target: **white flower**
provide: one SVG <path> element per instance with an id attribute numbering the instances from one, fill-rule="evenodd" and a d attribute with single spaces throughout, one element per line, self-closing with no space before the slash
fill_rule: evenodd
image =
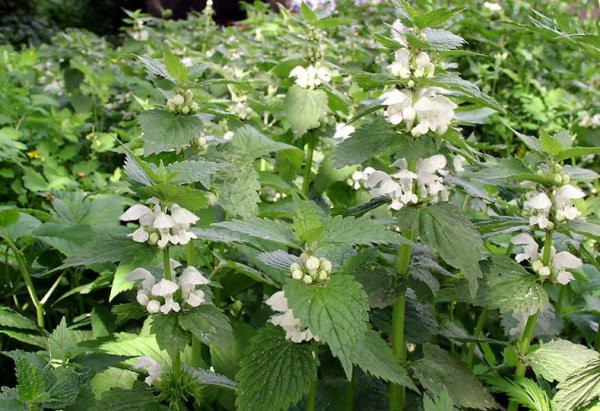
<path id="1" fill-rule="evenodd" d="M 136 221 L 148 214 L 153 214 L 153 212 L 148 206 L 137 204 L 130 207 L 121 215 L 120 220 L 125 221 Z"/>
<path id="2" fill-rule="evenodd" d="M 192 58 L 188 56 L 181 59 L 181 63 L 186 67 L 191 67 L 193 64 L 193 60 Z"/>
<path id="3" fill-rule="evenodd" d="M 162 371 L 162 367 L 161 364 L 149 356 L 141 356 L 133 367 L 134 369 L 147 368 L 148 376 L 145 380 L 147 385 L 151 385 L 155 381 L 160 380 Z"/>
<path id="4" fill-rule="evenodd" d="M 530 200 L 525 201 L 524 205 L 532 210 L 529 221 L 532 226 L 538 225 L 540 228 L 544 229 L 548 227 L 549 220 L 548 217 L 550 210 L 552 206 L 552 202 L 545 192 L 535 193 L 535 194 Z"/>
<path id="5" fill-rule="evenodd" d="M 400 90 L 394 89 L 384 93 L 380 97 L 382 100 L 381 104 L 388 106 L 386 112 L 386 116 L 389 122 L 394 125 L 400 124 L 402 121 L 406 121 L 407 127 L 411 126 L 414 120 L 416 113 L 412 105 L 412 92 L 407 89 Z"/>
<path id="6" fill-rule="evenodd" d="M 173 204 L 171 207 L 171 217 L 175 224 L 184 225 L 188 226 L 196 223 L 199 219 L 199 217 L 182 207 L 177 204 Z"/>
<path id="7" fill-rule="evenodd" d="M 234 137 L 234 133 L 232 131 L 228 131 L 223 135 L 223 139 L 226 141 L 231 141 Z"/>
<path id="8" fill-rule="evenodd" d="M 405 35 L 404 33 L 408 31 L 408 29 L 399 19 L 394 21 L 392 25 L 392 38 L 397 42 L 406 47 L 408 45 L 406 41 Z"/>
<path id="9" fill-rule="evenodd" d="M 455 117 L 454 111 L 458 106 L 443 95 L 437 94 L 440 89 L 431 87 L 419 90 L 418 94 L 418 98 L 416 102 L 413 106 L 418 120 L 418 125 L 411 132 L 416 136 L 423 135 L 425 130 L 430 130 L 440 135 L 446 132 L 450 124 Z"/>
<path id="10" fill-rule="evenodd" d="M 489 2 L 485 2 L 484 1 L 483 6 L 490 11 L 494 12 L 498 11 L 498 12 L 502 10 L 501 4 Z"/>
<path id="11" fill-rule="evenodd" d="M 174 300 L 172 296 L 173 295 L 167 295 L 163 298 L 165 298 L 165 302 L 160 308 L 160 312 L 166 315 L 167 314 L 171 311 L 178 312 L 179 312 L 181 308 L 179 303 L 175 301 Z"/>
<path id="12" fill-rule="evenodd" d="M 171 295 L 177 291 L 179 287 L 175 282 L 163 278 L 156 284 L 152 287 L 151 291 L 152 295 L 157 296 L 165 297 Z"/>
<path id="13" fill-rule="evenodd" d="M 518 263 L 527 260 L 534 262 L 538 257 L 538 251 L 539 247 L 537 243 L 532 236 L 526 233 L 521 233 L 511 239 L 511 242 L 516 245 L 523 245 L 523 252 L 516 255 L 515 259 Z"/>
<path id="14" fill-rule="evenodd" d="M 569 184 L 562 186 L 556 190 L 553 193 L 556 210 L 556 217 L 559 222 L 565 219 L 570 220 L 577 218 L 582 214 L 573 204 L 571 200 L 583 198 L 585 196 L 584 192 L 577 187 Z"/>
<path id="15" fill-rule="evenodd" d="M 147 311 L 151 314 L 155 314 L 159 312 L 160 310 L 160 302 L 157 300 L 151 300 L 147 303 L 146 307 Z"/>
<path id="16" fill-rule="evenodd" d="M 189 266 L 184 269 L 182 274 L 179 279 L 179 283 L 183 291 L 184 290 L 190 289 L 198 285 L 205 285 L 211 283 L 199 270 L 192 266 Z"/>
<path id="17" fill-rule="evenodd" d="M 582 260 L 576 257 L 567 251 L 563 251 L 556 254 L 553 258 L 552 272 L 556 277 L 557 282 L 564 285 L 569 283 L 570 281 L 574 279 L 573 275 L 565 269 L 575 269 L 579 268 L 583 264 Z"/>
<path id="18" fill-rule="evenodd" d="M 466 161 L 466 159 L 461 155 L 455 155 L 453 159 L 453 166 L 456 172 L 460 172 L 464 171 L 464 169 L 463 165 Z"/>
<path id="19" fill-rule="evenodd" d="M 323 83 L 328 83 L 331 79 L 331 71 L 318 63 L 315 65 L 310 65 L 306 68 L 301 66 L 297 66 L 289 73 L 289 77 L 293 77 L 296 78 L 295 83 L 302 88 L 313 88 Z"/>
<path id="20" fill-rule="evenodd" d="M 186 303 L 192 307 L 196 307 L 202 304 L 206 301 L 205 299 L 205 295 L 204 291 L 200 290 L 194 290 L 187 294 L 185 298 Z"/>
<path id="21" fill-rule="evenodd" d="M 147 292 L 143 290 L 140 290 L 137 292 L 136 299 L 140 305 L 146 306 L 150 300 L 149 299 Z"/>
<path id="22" fill-rule="evenodd" d="M 337 124 L 336 125 L 336 129 L 335 133 L 333 137 L 335 139 L 342 139 L 342 141 L 350 137 L 352 133 L 354 133 L 355 129 L 352 125 L 348 125 L 343 123 L 339 123 Z"/>
<path id="23" fill-rule="evenodd" d="M 152 289 L 155 284 L 156 280 L 154 276 L 147 270 L 143 268 L 136 268 L 127 275 L 126 280 L 131 281 L 141 281 L 141 285 L 144 290 L 148 292 Z"/>
<path id="24" fill-rule="evenodd" d="M 410 52 L 407 48 L 402 48 L 394 53 L 395 61 L 388 66 L 388 69 L 393 76 L 399 77 L 403 79 L 408 79 L 411 73 L 409 65 Z"/>
<path id="25" fill-rule="evenodd" d="M 283 291 L 278 291 L 271 296 L 266 302 L 273 310 L 282 313 L 282 314 L 273 315 L 269 321 L 273 324 L 282 327 L 286 334 L 286 339 L 296 343 L 313 340 L 318 341 L 318 338 L 311 333 L 311 331 L 303 327 L 298 319 L 294 318 L 293 311 L 288 308 L 287 301 Z"/>
<path id="26" fill-rule="evenodd" d="M 127 235 L 130 237 L 135 241 L 141 243 L 145 242 L 149 239 L 150 235 L 145 229 L 144 227 L 140 227 L 132 233 Z"/>
<path id="27" fill-rule="evenodd" d="M 443 177 L 439 174 L 443 172 L 446 165 L 446 158 L 442 155 L 435 155 L 425 159 L 418 159 L 415 170 L 418 177 L 417 179 L 419 187 L 421 191 L 421 197 L 425 198 L 429 198 L 434 202 L 438 201 L 438 196 L 441 192 L 443 200 L 447 200 L 448 193 L 443 183 Z"/>

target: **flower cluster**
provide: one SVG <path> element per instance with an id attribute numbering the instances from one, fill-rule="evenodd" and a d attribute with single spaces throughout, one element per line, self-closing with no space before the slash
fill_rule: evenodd
<path id="1" fill-rule="evenodd" d="M 336 124 L 336 129 L 335 133 L 333 137 L 335 139 L 340 139 L 343 141 L 350 137 L 354 132 L 355 131 L 355 127 L 354 126 L 343 123 L 340 123 Z"/>
<path id="2" fill-rule="evenodd" d="M 386 117 L 391 124 L 396 125 L 404 122 L 407 128 L 411 129 L 412 136 L 420 136 L 425 134 L 430 130 L 441 136 L 447 131 L 450 124 L 455 117 L 455 110 L 458 106 L 441 93 L 445 90 L 435 87 L 428 87 L 413 91 L 406 89 L 401 90 L 395 89 L 391 90 L 382 94 L 381 97 L 383 105 L 387 106 Z M 416 118 L 417 124 L 413 127 Z"/>
<path id="3" fill-rule="evenodd" d="M 302 253 L 300 257 L 301 263 L 292 263 L 290 266 L 291 277 L 296 280 L 302 280 L 307 284 L 311 284 L 314 282 L 325 282 L 328 280 L 333 268 L 332 263 L 328 260 L 324 258 L 318 258 L 314 256 Z"/>
<path id="4" fill-rule="evenodd" d="M 412 54 L 408 48 L 401 48 L 394 53 L 394 61 L 387 67 L 391 74 L 402 79 L 408 79 L 412 76 L 418 78 L 425 77 L 430 78 L 434 76 L 435 68 L 429 55 L 425 52 L 421 52 L 417 55 Z"/>
<path id="5" fill-rule="evenodd" d="M 289 76 L 296 79 L 294 83 L 300 87 L 308 89 L 313 89 L 324 83 L 329 83 L 331 79 L 331 70 L 318 62 L 313 65 L 312 64 L 305 68 L 301 66 L 296 66 L 289 74 Z"/>
<path id="6" fill-rule="evenodd" d="M 151 244 L 158 244 L 159 248 L 163 248 L 170 243 L 174 245 L 180 244 L 185 245 L 192 239 L 197 239 L 196 235 L 189 230 L 191 225 L 195 224 L 199 219 L 196 215 L 175 203 L 170 206 L 171 211 L 170 215 L 163 211 L 157 198 L 151 198 L 150 201 L 154 206 L 154 210 L 142 204 L 137 204 L 129 208 L 120 218 L 123 221 L 139 221 L 140 227 L 129 235 L 134 241 L 142 243 L 147 241 Z"/>
<path id="7" fill-rule="evenodd" d="M 319 341 L 318 337 L 314 336 L 310 330 L 302 326 L 299 320 L 294 317 L 292 310 L 288 308 L 287 301 L 283 291 L 278 291 L 271 296 L 266 302 L 274 311 L 281 313 L 272 316 L 269 321 L 273 324 L 282 327 L 286 334 L 286 339 L 296 343 L 300 343 L 304 341 L 308 341 L 312 340 Z"/>
<path id="8" fill-rule="evenodd" d="M 162 373 L 162 365 L 157 361 L 153 358 L 149 356 L 141 356 L 133 367 L 134 369 L 147 368 L 148 375 L 144 380 L 147 385 L 152 385 L 156 381 L 160 380 Z"/>
<path id="9" fill-rule="evenodd" d="M 375 170 L 369 166 L 362 172 L 365 187 L 370 189 L 370 193 L 375 196 L 389 196 L 392 200 L 391 209 L 398 210 L 411 203 L 415 204 L 421 201 L 437 202 L 440 198 L 444 201 L 448 199 L 449 191 L 443 183 L 444 177 L 447 173 L 446 167 L 446 158 L 442 155 L 434 155 L 434 156 L 418 160 L 414 172 L 408 169 L 407 162 L 404 158 L 395 162 L 391 165 L 400 169 L 397 173 L 390 175 L 382 171 Z"/>
<path id="10" fill-rule="evenodd" d="M 199 104 L 193 101 L 193 92 L 189 89 L 183 93 L 179 93 L 167 100 L 166 106 L 167 110 L 171 113 L 187 115 L 188 114 L 193 114 L 197 112 L 199 108 Z"/>
<path id="11" fill-rule="evenodd" d="M 544 279 L 549 278 L 563 285 L 567 284 L 574 279 L 573 275 L 567 270 L 579 268 L 582 264 L 581 260 L 566 250 L 556 253 L 555 247 L 551 247 L 549 265 L 544 265 L 542 257 L 544 252 L 538 252 L 539 246 L 533 237 L 525 232 L 512 238 L 511 241 L 514 245 L 522 246 L 522 252 L 517 254 L 515 258 L 516 262 L 529 261 L 533 270 L 537 273 Z"/>
<path id="12" fill-rule="evenodd" d="M 585 196 L 584 192 L 574 185 L 566 184 L 557 189 L 553 190 L 551 195 L 552 199 L 544 192 L 535 192 L 524 204 L 529 210 L 530 215 L 529 220 L 531 226 L 538 226 L 542 229 L 554 229 L 554 223 L 551 219 L 552 214 L 556 222 L 575 219 L 581 216 L 581 212 L 573 205 L 573 200 L 582 198 Z"/>
<path id="13" fill-rule="evenodd" d="M 179 312 L 183 304 L 192 307 L 197 307 L 205 302 L 205 293 L 201 289 L 197 289 L 198 286 L 208 284 L 211 282 L 203 276 L 201 272 L 194 267 L 188 266 L 183 271 L 180 277 L 177 279 L 172 271 L 173 280 L 168 280 L 164 278 L 157 282 L 155 277 L 147 270 L 143 268 L 136 268 L 125 278 L 129 281 L 134 281 L 138 282 L 138 290 L 136 298 L 139 304 L 143 305 L 149 313 L 154 314 L 160 312 L 167 315 L 170 311 Z M 171 260 L 172 270 L 181 266 L 176 260 Z"/>

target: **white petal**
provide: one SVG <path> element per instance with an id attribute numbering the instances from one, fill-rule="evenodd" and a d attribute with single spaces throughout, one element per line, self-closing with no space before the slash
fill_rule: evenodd
<path id="1" fill-rule="evenodd" d="M 287 299 L 286 299 L 283 291 L 279 291 L 270 296 L 270 297 L 266 302 L 266 304 L 270 306 L 274 311 L 284 312 L 288 310 L 287 301 Z"/>
<path id="2" fill-rule="evenodd" d="M 159 283 L 158 283 L 152 287 L 152 295 L 157 296 L 165 296 L 170 295 L 177 291 L 179 287 L 175 282 L 165 279 L 161 279 Z"/>
<path id="3" fill-rule="evenodd" d="M 381 105 L 391 105 L 400 104 L 404 102 L 408 99 L 407 95 L 399 90 L 394 89 L 384 93 L 379 97 L 382 99 Z"/>
<path id="4" fill-rule="evenodd" d="M 179 279 L 179 283 L 183 286 L 193 286 L 207 284 L 211 282 L 204 277 L 202 273 L 193 266 L 187 266 L 184 270 L 180 278 Z"/>
<path id="5" fill-rule="evenodd" d="M 568 185 L 564 185 L 557 190 L 556 191 L 556 195 L 568 199 L 577 199 L 585 197 L 585 194 L 582 190 L 575 186 L 570 184 L 566 184 Z"/>
<path id="6" fill-rule="evenodd" d="M 191 225 L 196 223 L 200 218 L 194 214 L 186 209 L 174 203 L 171 208 L 171 216 L 174 222 L 178 224 L 185 225 Z"/>
<path id="7" fill-rule="evenodd" d="M 570 269 L 574 269 L 578 268 L 583 264 L 581 259 L 578 258 L 569 252 L 567 251 L 563 251 L 556 254 L 553 259 L 553 268 L 557 271 L 563 271 L 564 268 Z"/>
<path id="8" fill-rule="evenodd" d="M 142 227 L 140 227 L 132 233 L 127 235 L 129 236 L 135 241 L 139 243 L 143 243 L 147 241 L 149 238 L 150 234 Z"/>
<path id="9" fill-rule="evenodd" d="M 565 285 L 569 283 L 571 281 L 575 279 L 573 275 L 570 272 L 566 271 L 562 271 L 560 272 L 559 272 L 556 279 L 559 284 Z"/>
<path id="10" fill-rule="evenodd" d="M 203 291 L 201 290 L 196 290 L 188 294 L 186 301 L 187 304 L 193 307 L 197 307 L 205 302 L 205 295 Z"/>
<path id="11" fill-rule="evenodd" d="M 160 302 L 157 300 L 150 300 L 146 306 L 147 311 L 151 314 L 155 314 L 159 312 L 160 308 Z"/>
<path id="12" fill-rule="evenodd" d="M 171 228 L 174 224 L 172 218 L 165 213 L 164 212 L 160 212 L 155 218 L 153 222 L 153 227 L 158 230 Z"/>
<path id="13" fill-rule="evenodd" d="M 525 206 L 539 210 L 549 210 L 552 205 L 551 201 L 546 193 L 537 193 L 534 197 L 529 200 L 525 202 Z"/>
<path id="14" fill-rule="evenodd" d="M 149 280 L 154 280 L 154 276 L 147 270 L 143 268 L 136 268 L 127 275 L 126 280 L 130 281 Z"/>
<path id="15" fill-rule="evenodd" d="M 121 216 L 120 219 L 123 221 L 133 221 L 138 220 L 144 215 L 149 213 L 152 214 L 152 210 L 146 206 L 140 204 L 136 204 L 127 209 Z"/>

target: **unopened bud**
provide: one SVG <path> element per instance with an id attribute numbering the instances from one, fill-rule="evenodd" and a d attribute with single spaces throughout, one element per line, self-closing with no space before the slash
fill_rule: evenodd
<path id="1" fill-rule="evenodd" d="M 136 299 L 139 304 L 145 306 L 148 304 L 149 300 L 149 298 L 145 291 L 138 291 L 137 296 L 136 294 Z"/>
<path id="2" fill-rule="evenodd" d="M 565 214 L 563 210 L 557 210 L 556 215 L 556 220 L 559 221 L 563 221 L 565 218 Z"/>
<path id="3" fill-rule="evenodd" d="M 308 254 L 304 253 L 303 252 L 300 256 L 300 261 L 301 259 L 302 264 L 305 264 L 307 259 L 309 258 Z"/>
<path id="4" fill-rule="evenodd" d="M 147 311 L 152 314 L 158 313 L 160 309 L 160 302 L 157 300 L 150 300 L 146 306 Z"/>
<path id="5" fill-rule="evenodd" d="M 207 141 L 205 137 L 201 136 L 197 138 L 197 143 L 199 147 L 204 147 L 207 143 Z"/>
<path id="6" fill-rule="evenodd" d="M 190 110 L 191 109 L 187 106 L 183 106 L 183 108 L 181 110 L 183 114 L 188 114 Z"/>
<path id="7" fill-rule="evenodd" d="M 324 281 L 327 280 L 328 276 L 328 273 L 323 270 L 321 270 L 320 272 L 319 270 L 318 278 L 320 281 Z"/>
<path id="8" fill-rule="evenodd" d="M 536 174 L 540 176 L 544 175 L 544 171 L 540 169 L 538 170 L 537 170 Z"/>
<path id="9" fill-rule="evenodd" d="M 327 273 L 330 273 L 332 270 L 332 264 L 330 261 L 326 260 L 325 260 L 321 262 L 320 267 L 321 269 Z"/>
<path id="10" fill-rule="evenodd" d="M 555 226 L 553 222 L 548 222 L 547 225 L 547 230 L 553 230 Z"/>
<path id="11" fill-rule="evenodd" d="M 183 96 L 179 94 L 177 94 L 170 100 L 172 101 L 174 105 L 180 106 L 184 104 L 185 102 L 185 100 Z"/>
<path id="12" fill-rule="evenodd" d="M 549 276 L 551 272 L 549 267 L 545 266 L 543 266 L 539 271 L 539 275 L 543 277 L 545 277 Z"/>
<path id="13" fill-rule="evenodd" d="M 304 275 L 304 273 L 300 270 L 295 270 L 293 271 L 292 272 L 292 278 L 296 280 L 299 280 L 303 279 Z"/>
<path id="14" fill-rule="evenodd" d="M 538 272 L 543 266 L 543 262 L 542 264 L 541 260 L 535 260 L 532 265 L 532 269 L 536 272 Z"/>
<path id="15" fill-rule="evenodd" d="M 195 111 L 194 112 L 198 110 L 199 108 L 199 107 L 198 103 L 194 102 L 191 102 L 190 107 L 191 111 Z"/>
<path id="16" fill-rule="evenodd" d="M 570 180 L 570 176 L 565 173 L 563 173 L 562 176 L 562 182 L 565 184 L 569 182 Z"/>
<path id="17" fill-rule="evenodd" d="M 554 177 L 555 182 L 560 183 L 562 183 L 562 176 L 558 174 L 557 173 Z"/>
<path id="18" fill-rule="evenodd" d="M 186 90 L 184 95 L 185 97 L 185 101 L 187 102 L 191 102 L 191 99 L 192 101 L 194 95 L 192 91 L 188 89 L 189 90 Z"/>
<path id="19" fill-rule="evenodd" d="M 149 235 L 149 237 L 148 242 L 152 245 L 156 245 L 158 242 L 160 238 L 159 234 L 155 232 L 154 232 Z"/>
<path id="20" fill-rule="evenodd" d="M 290 266 L 290 271 L 292 272 L 297 270 L 301 270 L 301 266 L 297 263 L 292 263 Z"/>
<path id="21" fill-rule="evenodd" d="M 307 258 L 305 264 L 306 268 L 310 271 L 313 271 L 318 269 L 320 265 L 320 262 L 318 258 L 314 256 L 311 256 Z"/>
<path id="22" fill-rule="evenodd" d="M 307 284 L 311 284 L 313 281 L 312 277 L 309 275 L 305 275 L 303 279 L 303 281 Z"/>

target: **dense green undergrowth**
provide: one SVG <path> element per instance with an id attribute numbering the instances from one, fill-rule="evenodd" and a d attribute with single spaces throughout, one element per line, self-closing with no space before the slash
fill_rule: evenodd
<path id="1" fill-rule="evenodd" d="M 340 1 L 336 9 L 301 6 L 297 14 L 282 8 L 277 14 L 261 3 L 248 6 L 248 19 L 233 27 L 219 28 L 211 21 L 211 9 L 182 21 L 160 20 L 131 11 L 119 45 L 83 31 L 71 29 L 54 36 L 51 43 L 19 50 L 0 44 L 0 362 L 0 409 L 142 409 L 277 410 L 480 409 L 587 410 L 597 406 L 600 394 L 600 308 L 598 164 L 600 125 L 598 98 L 600 44 L 594 6 L 585 2 L 536 5 L 525 2 L 397 2 L 361 5 Z"/>

